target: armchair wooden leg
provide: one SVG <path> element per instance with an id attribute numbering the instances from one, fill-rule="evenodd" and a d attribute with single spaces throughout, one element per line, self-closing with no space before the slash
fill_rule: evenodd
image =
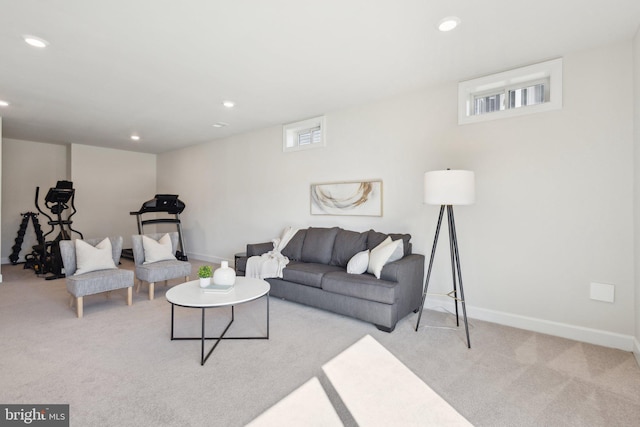
<path id="1" fill-rule="evenodd" d="M 142 281 L 143 280 L 137 280 L 136 294 L 137 293 L 139 293 Z"/>
<path id="2" fill-rule="evenodd" d="M 185 282 L 186 282 L 190 281 L 190 277 L 189 276 L 185 276 Z"/>
<path id="3" fill-rule="evenodd" d="M 73 306 L 73 305 L 75 298 L 74 296 L 70 294 L 69 299 L 69 307 L 72 308 Z"/>
<path id="4" fill-rule="evenodd" d="M 132 292 L 133 286 L 127 288 L 127 305 L 130 306 L 132 305 Z"/>
<path id="5" fill-rule="evenodd" d="M 109 299 L 110 299 L 111 293 L 111 291 L 107 291 L 106 294 L 106 298 Z"/>
<path id="6" fill-rule="evenodd" d="M 78 318 L 82 318 L 83 316 L 83 297 L 77 297 L 76 300 L 76 306 L 77 316 Z"/>
<path id="7" fill-rule="evenodd" d="M 154 299 L 154 282 L 150 282 L 149 285 L 149 299 L 152 300 Z"/>
<path id="8" fill-rule="evenodd" d="M 165 287 L 168 286 L 168 280 L 166 280 L 165 279 L 164 284 Z"/>

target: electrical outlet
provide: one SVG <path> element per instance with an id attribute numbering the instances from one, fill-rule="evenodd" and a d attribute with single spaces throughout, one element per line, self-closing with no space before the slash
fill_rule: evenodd
<path id="1" fill-rule="evenodd" d="M 595 300 L 614 303 L 615 287 L 613 284 L 594 283 L 592 282 L 590 285 L 590 299 Z"/>

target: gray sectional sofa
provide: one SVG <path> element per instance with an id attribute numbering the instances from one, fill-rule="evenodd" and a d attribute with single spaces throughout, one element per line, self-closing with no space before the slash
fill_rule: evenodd
<path id="1" fill-rule="evenodd" d="M 283 277 L 266 279 L 271 285 L 271 295 L 355 318 L 372 323 L 379 329 L 386 332 L 393 331 L 397 322 L 412 312 L 417 312 L 421 304 L 425 256 L 411 253 L 410 234 L 385 234 L 374 231 L 358 232 L 337 228 L 316 228 L 300 229 L 281 252 L 291 260 L 283 271 Z M 356 253 L 377 247 L 389 235 L 393 240 L 402 239 L 404 257 L 383 266 L 379 279 L 371 274 L 350 274 L 345 270 L 349 261 Z M 273 249 L 273 243 L 247 244 L 246 257 L 237 259 L 236 268 L 239 275 L 244 274 L 247 257 L 263 254 Z"/>

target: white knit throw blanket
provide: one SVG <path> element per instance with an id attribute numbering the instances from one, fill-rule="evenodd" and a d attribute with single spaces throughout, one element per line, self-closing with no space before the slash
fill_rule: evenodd
<path id="1" fill-rule="evenodd" d="M 275 249 L 259 256 L 253 256 L 248 258 L 246 266 L 245 277 L 262 279 L 269 278 L 282 278 L 283 270 L 290 260 L 280 252 L 283 250 L 299 229 L 291 227 L 287 227 L 283 232 L 281 237 L 272 240 Z"/>

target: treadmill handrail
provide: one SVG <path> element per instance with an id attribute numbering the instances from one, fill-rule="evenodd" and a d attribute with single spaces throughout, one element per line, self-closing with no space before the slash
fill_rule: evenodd
<path id="1" fill-rule="evenodd" d="M 150 224 L 165 223 L 174 223 L 178 224 L 182 222 L 181 221 L 180 219 L 163 218 L 161 219 L 153 219 L 141 221 L 142 225 Z"/>

